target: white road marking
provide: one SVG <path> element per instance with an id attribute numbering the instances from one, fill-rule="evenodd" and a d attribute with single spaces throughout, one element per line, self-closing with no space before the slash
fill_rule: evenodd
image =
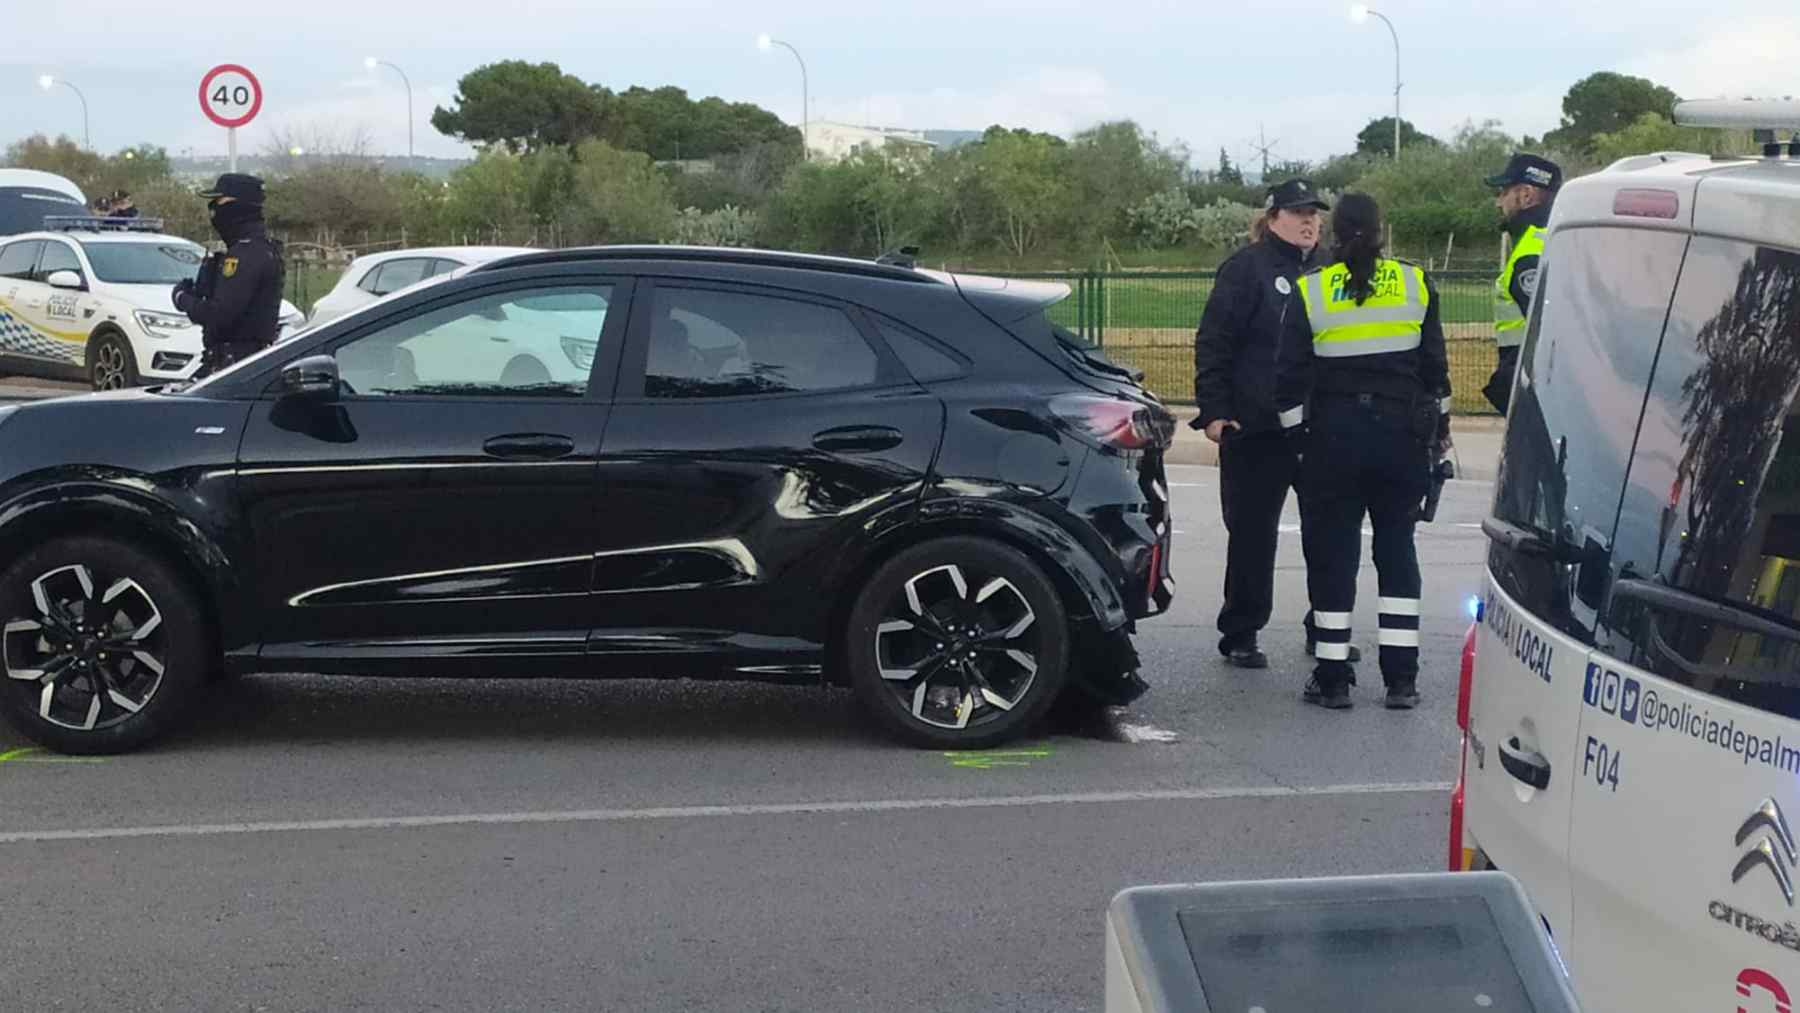
<path id="1" fill-rule="evenodd" d="M 1146 724 L 1137 724 L 1121 723 L 1116 727 L 1125 742 L 1133 744 L 1152 743 L 1162 744 L 1178 742 L 1180 737 L 1176 732 Z"/>
<path id="2" fill-rule="evenodd" d="M 620 823 L 678 819 L 1015 808 L 1057 805 L 1098 805 L 1140 802 L 1299 798 L 1367 795 L 1446 794 L 1454 787 L 1448 782 L 1349 784 L 1311 787 L 1259 786 L 949 798 L 831 801 L 737 805 L 718 805 L 500 813 L 479 813 L 413 816 L 49 830 L 0 833 L 0 845 L 12 844 L 147 838 L 200 837 L 265 833 L 376 830 L 485 825 L 538 825 L 584 823 Z"/>

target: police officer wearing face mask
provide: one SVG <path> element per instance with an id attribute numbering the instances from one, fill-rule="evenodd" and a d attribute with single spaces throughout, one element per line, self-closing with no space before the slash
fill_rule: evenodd
<path id="1" fill-rule="evenodd" d="M 195 279 L 178 282 L 172 293 L 173 306 L 203 328 L 202 365 L 195 378 L 207 376 L 270 345 L 277 338 L 284 268 L 280 246 L 268 237 L 263 217 L 264 189 L 261 179 L 245 174 L 230 173 L 220 176 L 213 187 L 199 195 L 207 199 L 213 226 L 226 248 L 207 257 Z"/>

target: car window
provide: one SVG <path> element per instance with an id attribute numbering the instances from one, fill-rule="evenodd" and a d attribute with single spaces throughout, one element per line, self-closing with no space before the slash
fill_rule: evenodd
<path id="1" fill-rule="evenodd" d="M 82 269 L 80 261 L 73 249 L 64 242 L 45 242 L 38 265 L 33 275 L 34 279 L 46 283 L 50 275 L 56 272 L 65 270 L 81 273 Z"/>
<path id="2" fill-rule="evenodd" d="M 36 262 L 40 248 L 43 244 L 41 240 L 27 240 L 12 243 L 0 248 L 0 278 L 7 278 L 19 280 L 29 280 Z"/>
<path id="3" fill-rule="evenodd" d="M 437 257 L 430 262 L 430 270 L 428 276 L 434 277 L 449 274 L 464 265 L 456 261 Z"/>
<path id="4" fill-rule="evenodd" d="M 373 294 L 377 294 L 377 288 L 382 270 L 385 265 L 378 264 L 366 272 L 356 286 L 360 290 Z"/>
<path id="5" fill-rule="evenodd" d="M 118 284 L 171 285 L 181 280 L 195 277 L 205 254 L 204 249 L 194 244 L 173 241 L 165 243 L 87 243 L 85 247 L 96 276 L 101 281 Z"/>
<path id="6" fill-rule="evenodd" d="M 1607 649 L 1659 675 L 1712 694 L 1791 717 L 1800 717 L 1800 412 L 1800 254 L 1703 236 L 1692 241 L 1660 351 L 1620 521 L 1614 563 L 1623 588 L 1615 587 L 1605 631 Z"/>
<path id="7" fill-rule="evenodd" d="M 797 300 L 736 291 L 659 286 L 653 301 L 644 393 L 650 397 L 696 398 L 832 390 L 876 384 L 880 359 L 841 309 Z"/>
<path id="8" fill-rule="evenodd" d="M 377 295 L 385 295 L 398 291 L 423 279 L 430 261 L 423 258 L 408 258 L 389 262 L 381 267 L 379 276 L 372 291 Z"/>
<path id="9" fill-rule="evenodd" d="M 1611 541 L 1637 424 L 1686 240 L 1680 234 L 1613 228 L 1585 228 L 1556 232 L 1546 253 L 1534 316 L 1525 342 L 1496 485 L 1494 516 L 1564 550 L 1604 549 Z M 1577 573 L 1542 551 L 1513 550 L 1494 545 L 1489 565 L 1502 589 L 1526 609 L 1579 640 L 1591 644 L 1598 602 L 1578 600 Z M 1604 562 L 1587 577 L 1604 577 Z"/>
<path id="10" fill-rule="evenodd" d="M 483 296 L 432 309 L 352 340 L 334 352 L 348 394 L 368 396 L 514 396 L 581 397 L 586 393 L 594 357 L 612 295 L 611 285 L 520 290 Z"/>
<path id="11" fill-rule="evenodd" d="M 885 341 L 914 379 L 923 382 L 952 378 L 962 375 L 966 370 L 963 362 L 928 339 L 906 327 L 879 315 L 870 314 L 870 318 Z"/>

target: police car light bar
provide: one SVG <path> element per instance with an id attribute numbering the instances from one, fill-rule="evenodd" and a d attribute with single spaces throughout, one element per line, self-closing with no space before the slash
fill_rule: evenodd
<path id="1" fill-rule="evenodd" d="M 43 221 L 45 230 L 58 231 L 100 231 L 104 230 L 121 231 L 163 232 L 164 220 L 159 218 L 119 218 L 82 215 L 84 216 L 46 216 Z"/>
<path id="2" fill-rule="evenodd" d="M 1678 103 L 1673 110 L 1675 122 L 1684 126 L 1761 130 L 1800 130 L 1800 100 L 1785 98 L 1777 100 L 1744 99 L 1740 100 L 1692 100 Z"/>

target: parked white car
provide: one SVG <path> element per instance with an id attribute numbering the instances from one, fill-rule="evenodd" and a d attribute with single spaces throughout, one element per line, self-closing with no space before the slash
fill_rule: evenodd
<path id="1" fill-rule="evenodd" d="M 160 233 L 153 218 L 130 226 L 85 224 L 93 219 L 71 218 L 68 227 L 20 234 L 0 241 L 0 368 L 13 373 L 47 378 L 84 380 L 100 391 L 187 379 L 199 368 L 202 329 L 172 307 L 171 289 L 178 280 L 194 277 L 205 254 L 204 248 L 181 237 Z M 287 336 L 305 325 L 299 310 L 284 300 L 280 308 L 281 336 Z"/>
<path id="2" fill-rule="evenodd" d="M 309 327 L 323 324 L 428 278 L 447 276 L 457 269 L 505 257 L 538 251 L 531 248 L 517 247 L 460 246 L 398 250 L 366 255 L 351 262 L 331 291 L 317 301 L 307 319 Z"/>
<path id="3" fill-rule="evenodd" d="M 1788 1013 L 1800 993 L 1800 840 L 1800 557 L 1800 144 L 1770 156 L 1729 161 L 1676 153 L 1634 157 L 1566 185 L 1554 207 L 1538 296 L 1521 354 L 1491 518 L 1486 587 L 1465 647 L 1457 716 L 1464 733 L 1463 772 L 1451 805 L 1451 868 L 1498 868 L 1521 880 L 1559 948 L 1585 1010 L 1729 1010 Z M 1800 104 L 1772 127 L 1800 128 Z"/>

